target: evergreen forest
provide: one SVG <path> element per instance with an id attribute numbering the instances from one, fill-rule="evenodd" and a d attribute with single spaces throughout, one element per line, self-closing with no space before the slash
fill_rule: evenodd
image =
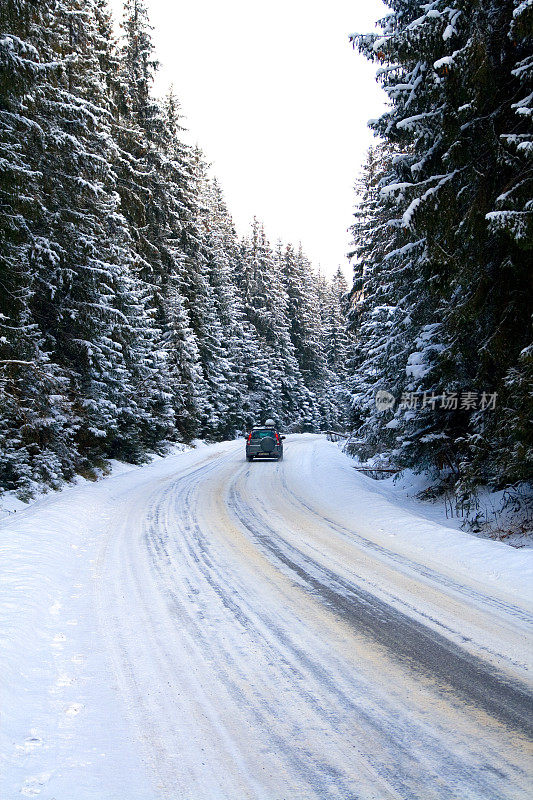
<path id="1" fill-rule="evenodd" d="M 169 443 L 234 438 L 269 416 L 291 431 L 319 430 L 344 424 L 341 377 L 345 368 L 348 337 L 340 305 L 348 287 L 340 269 L 330 282 L 315 272 L 300 245 L 268 242 L 261 222 L 255 219 L 246 238 L 237 237 L 220 185 L 210 174 L 202 152 L 184 142 L 179 102 L 173 91 L 161 100 L 153 96 L 152 84 L 157 64 L 144 0 L 125 0 L 121 36 L 117 41 L 106 0 L 1 0 L 0 15 L 0 486 L 24 497 L 43 484 L 56 488 L 77 473 L 90 475 L 111 457 L 139 464 L 151 452 L 165 452 Z"/>

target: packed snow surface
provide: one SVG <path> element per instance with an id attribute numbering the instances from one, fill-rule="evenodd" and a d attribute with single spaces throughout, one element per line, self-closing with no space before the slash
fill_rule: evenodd
<path id="1" fill-rule="evenodd" d="M 204 447 L 47 497 L 3 519 L 0 530 L 0 679 L 1 683 L 0 796 L 4 800 L 37 796 L 42 800 L 219 800 L 440 799 L 496 800 L 530 797 L 531 719 L 528 635 L 531 629 L 532 552 L 472 537 L 418 515 L 413 505 L 400 505 L 397 495 L 353 470 L 353 462 L 320 436 L 288 436 L 284 462 L 245 462 L 243 441 Z"/>

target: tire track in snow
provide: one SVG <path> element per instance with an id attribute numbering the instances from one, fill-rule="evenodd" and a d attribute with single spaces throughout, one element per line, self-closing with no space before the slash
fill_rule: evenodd
<path id="1" fill-rule="evenodd" d="M 533 615 L 524 609 L 512 604 L 478 591 L 471 587 L 466 587 L 454 580 L 437 572 L 426 565 L 420 564 L 402 555 L 389 550 L 378 543 L 361 536 L 355 531 L 347 528 L 331 518 L 320 513 L 291 490 L 283 473 L 280 482 L 286 494 L 290 496 L 293 502 L 317 519 L 328 524 L 333 530 L 366 549 L 374 552 L 385 558 L 387 562 L 393 562 L 402 568 L 428 579 L 432 583 L 451 589 L 459 595 L 479 602 L 486 607 L 494 607 L 498 612 L 502 612 L 516 618 L 530 627 L 533 627 Z"/>
<path id="2" fill-rule="evenodd" d="M 314 509 L 313 514 L 313 532 L 322 536 L 329 535 L 330 550 L 334 550 L 334 533 L 339 534 L 339 543 L 350 548 L 354 562 L 357 566 L 356 582 L 372 595 L 381 598 L 387 605 L 403 610 L 406 616 L 419 619 L 425 627 L 433 628 L 454 641 L 463 649 L 492 663 L 500 673 L 508 667 L 511 677 L 516 679 L 517 669 L 523 676 L 528 676 L 528 665 L 518 655 L 499 651 L 490 645 L 483 634 L 488 621 L 487 610 L 477 602 L 471 603 L 467 587 L 461 592 L 447 591 L 450 587 L 445 579 L 432 581 L 427 572 L 422 576 L 422 571 L 406 569 L 396 570 L 395 565 L 401 562 L 394 558 L 395 553 L 391 553 L 391 564 L 384 554 L 388 552 L 385 548 L 381 548 L 382 558 L 375 559 L 373 549 L 365 546 L 366 539 L 351 534 L 347 528 L 331 524 Z M 297 496 L 291 491 L 285 499 L 291 510 L 291 520 L 296 514 L 296 520 L 308 515 L 309 506 L 298 501 Z M 528 614 L 511 614 L 511 620 L 515 628 L 514 639 L 521 635 L 527 636 L 527 623 L 518 627 L 516 620 L 527 621 Z M 466 610 L 479 622 L 482 632 L 475 635 L 473 629 L 467 636 L 465 614 Z M 450 606 L 448 614 L 442 615 L 442 602 L 445 598 Z M 309 549 L 319 557 L 324 554 L 315 545 Z M 262 516 L 269 515 L 269 509 L 261 502 Z M 410 598 L 404 587 L 406 579 L 413 594 Z M 363 564 L 372 564 L 371 570 L 360 569 Z M 490 613 L 491 626 L 499 618 Z M 498 608 L 505 613 L 507 605 L 502 603 Z M 402 584 L 396 585 L 398 578 L 403 578 Z M 286 487 L 284 474 L 281 484 Z M 450 616 L 455 624 L 450 624 Z M 490 604 L 491 611 L 495 604 Z"/>
<path id="3" fill-rule="evenodd" d="M 282 564 L 295 574 L 337 614 L 357 630 L 369 636 L 409 666 L 441 681 L 445 692 L 451 688 L 475 705 L 529 738 L 533 738 L 533 695 L 529 688 L 509 679 L 484 662 L 460 649 L 456 644 L 351 582 L 341 578 L 327 568 L 295 548 L 277 534 L 238 493 L 234 482 L 230 491 L 230 498 L 239 518 L 264 548 Z"/>

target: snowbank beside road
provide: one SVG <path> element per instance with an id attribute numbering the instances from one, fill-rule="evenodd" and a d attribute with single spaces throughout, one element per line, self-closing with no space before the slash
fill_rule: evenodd
<path id="1" fill-rule="evenodd" d="M 94 479 L 90 480 L 77 474 L 70 483 L 64 485 L 58 492 L 44 486 L 28 501 L 21 500 L 15 491 L 0 492 L 0 521 L 21 511 L 25 511 L 41 501 L 55 500 L 63 492 L 73 488 L 92 484 L 96 481 L 113 477 L 141 468 L 147 464 L 137 465 L 112 459 L 108 459 L 105 471 L 94 468 Z M 203 440 L 195 440 L 192 445 L 177 443 L 170 446 L 166 457 L 154 454 L 147 458 L 147 463 L 153 463 L 168 457 L 186 452 L 193 448 L 207 446 Z"/>

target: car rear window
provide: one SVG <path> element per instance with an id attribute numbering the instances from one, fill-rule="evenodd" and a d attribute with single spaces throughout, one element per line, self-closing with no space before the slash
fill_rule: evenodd
<path id="1" fill-rule="evenodd" d="M 256 430 L 252 431 L 252 439 L 259 439 L 267 437 L 271 436 L 269 437 L 275 438 L 275 432 L 272 430 L 267 430 Z"/>

